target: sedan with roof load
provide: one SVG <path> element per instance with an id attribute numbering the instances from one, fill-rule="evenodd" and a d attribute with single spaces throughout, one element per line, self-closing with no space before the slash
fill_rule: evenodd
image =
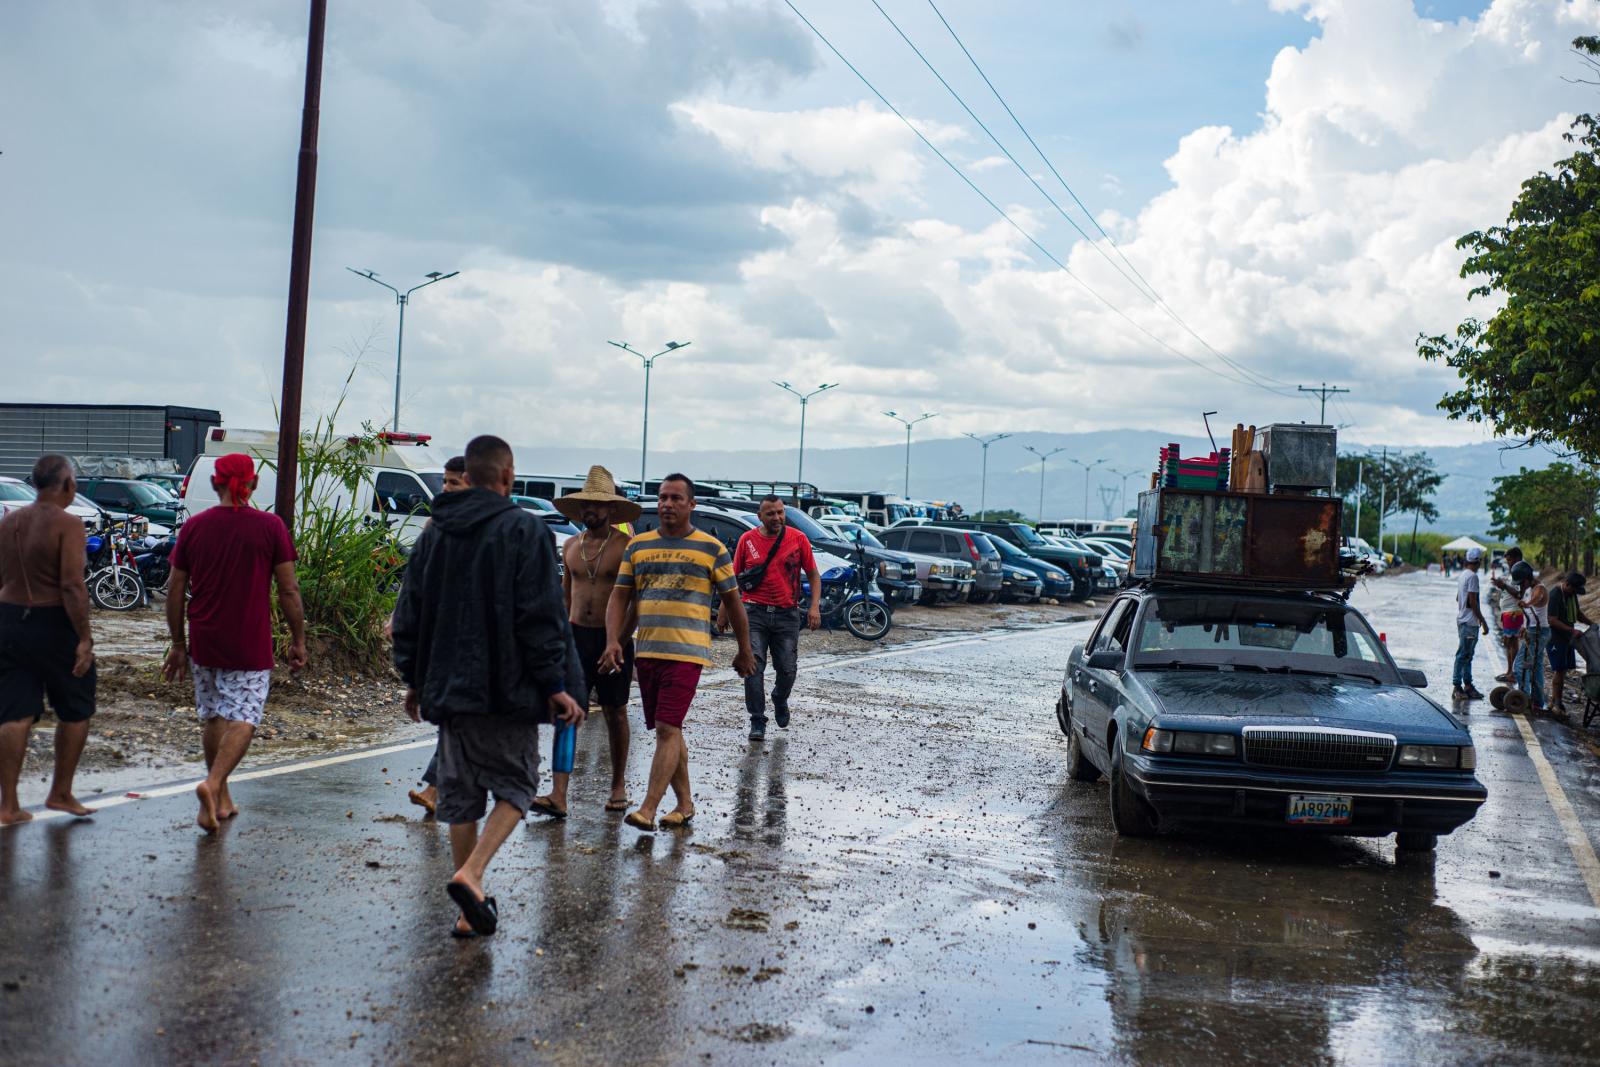
<path id="1" fill-rule="evenodd" d="M 1361 613 L 1333 593 L 1288 593 L 1147 583 L 1119 595 L 1086 642 L 1071 651 L 1056 704 L 1056 720 L 1068 740 L 1068 775 L 1081 782 L 1109 777 L 1111 820 L 1123 836 L 1147 836 L 1170 827 L 1232 825 L 1357 836 L 1395 835 L 1401 850 L 1430 851 L 1441 836 L 1472 820 L 1488 796 L 1475 774 L 1475 748 L 1465 724 L 1420 692 L 1427 684 L 1422 672 L 1399 668 Z"/>

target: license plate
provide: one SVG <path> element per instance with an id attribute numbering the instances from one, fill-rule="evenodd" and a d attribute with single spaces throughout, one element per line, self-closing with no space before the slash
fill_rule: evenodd
<path id="1" fill-rule="evenodd" d="M 1292 824 L 1344 825 L 1352 821 L 1353 797 L 1346 795 L 1296 795 L 1289 796 L 1287 815 L 1287 821 Z"/>

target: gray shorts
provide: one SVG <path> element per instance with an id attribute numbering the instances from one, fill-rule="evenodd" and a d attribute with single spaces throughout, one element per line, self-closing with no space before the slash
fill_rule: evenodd
<path id="1" fill-rule="evenodd" d="M 539 757 L 537 723 L 486 716 L 455 716 L 440 724 L 437 754 L 437 819 L 448 824 L 475 823 L 486 814 L 488 794 L 526 813 L 537 793 Z"/>

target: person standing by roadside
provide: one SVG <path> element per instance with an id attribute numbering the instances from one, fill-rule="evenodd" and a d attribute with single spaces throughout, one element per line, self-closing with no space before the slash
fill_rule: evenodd
<path id="1" fill-rule="evenodd" d="M 413 549 L 393 618 L 394 665 L 408 687 L 404 704 L 411 719 L 439 724 L 437 817 L 449 824 L 454 871 L 445 889 L 461 913 L 451 935 L 464 938 L 494 934 L 498 925 L 498 905 L 482 886 L 488 865 L 530 806 L 537 792 L 538 724 L 553 719 L 576 723 L 584 712 L 569 692 L 582 683 L 571 674 L 577 660 L 562 605 L 553 540 L 541 519 L 509 500 L 515 474 L 512 450 L 502 439 L 484 434 L 469 442 L 464 456 L 470 488 L 436 497 L 432 516 Z"/>
<path id="2" fill-rule="evenodd" d="M 196 824 L 209 834 L 238 814 L 226 781 L 247 752 L 268 698 L 274 659 L 269 592 L 275 582 L 279 607 L 290 628 L 291 644 L 284 659 L 293 671 L 306 667 L 307 655 L 303 610 L 294 567 L 296 555 L 288 529 L 278 516 L 249 505 L 258 480 L 251 457 L 240 452 L 218 458 L 211 481 L 220 503 L 185 522 L 172 553 L 166 613 L 172 645 L 162 666 L 168 682 L 192 674 L 208 777 L 195 787 L 199 806 Z"/>
<path id="3" fill-rule="evenodd" d="M 670 783 L 677 800 L 676 807 L 659 821 L 664 829 L 688 826 L 694 816 L 683 727 L 703 669 L 711 665 L 712 607 L 719 598 L 730 620 L 739 647 L 732 667 L 743 678 L 755 671 L 747 621 L 728 551 L 718 539 L 691 526 L 695 500 L 693 482 L 685 475 L 673 473 L 661 481 L 658 491 L 659 528 L 633 537 L 625 551 L 607 609 L 607 643 L 601 670 L 616 673 L 625 667 L 624 640 L 630 618 L 637 618 L 636 670 L 646 726 L 655 732 L 657 740 L 646 794 L 640 807 L 626 816 L 626 823 L 646 832 L 656 831 L 656 812 Z"/>
<path id="4" fill-rule="evenodd" d="M 1458 583 L 1457 601 L 1458 645 L 1452 676 L 1453 687 L 1452 696 L 1458 700 L 1479 699 L 1484 695 L 1473 685 L 1471 675 L 1472 663 L 1479 634 L 1488 634 L 1488 627 L 1479 605 L 1480 584 L 1478 571 L 1481 564 L 1482 550 L 1476 547 L 1468 550 L 1465 557 L 1465 568 Z"/>
<path id="5" fill-rule="evenodd" d="M 1529 696 L 1535 709 L 1544 709 L 1545 703 L 1543 672 L 1550 633 L 1548 618 L 1548 591 L 1538 580 L 1533 567 L 1524 560 L 1514 565 L 1512 571 L 1525 621 L 1513 669 L 1514 685 Z"/>
<path id="6" fill-rule="evenodd" d="M 1548 656 L 1552 673 L 1550 710 L 1564 717 L 1568 710 L 1563 699 L 1566 674 L 1576 668 L 1575 646 L 1579 635 L 1576 624 L 1594 625 L 1579 606 L 1579 598 L 1586 590 L 1586 577 L 1580 572 L 1572 571 L 1548 592 L 1548 618 L 1550 633 Z"/>
<path id="7" fill-rule="evenodd" d="M 31 479 L 37 494 L 35 501 L 0 517 L 0 826 L 16 825 L 33 819 L 19 804 L 18 783 L 31 729 L 43 713 L 46 697 L 57 720 L 54 742 L 54 774 L 44 805 L 81 818 L 94 814 L 73 795 L 73 782 L 96 703 L 96 678 L 87 589 L 84 582 L 86 539 L 82 522 L 64 509 L 73 502 L 77 488 L 71 464 L 63 455 L 46 454 L 34 464 Z"/>
<path id="8" fill-rule="evenodd" d="M 797 674 L 798 643 L 801 625 L 800 582 L 802 572 L 810 583 L 812 597 L 804 622 L 811 631 L 820 628 L 820 577 L 809 540 L 801 530 L 787 528 L 785 505 L 780 497 L 768 494 L 759 505 L 760 529 L 742 533 L 733 556 L 735 571 L 748 622 L 755 671 L 744 679 L 745 701 L 750 720 L 750 740 L 762 740 L 765 735 L 766 717 L 765 666 L 770 651 L 775 677 L 771 698 L 774 718 L 779 729 L 787 729 L 790 721 L 789 699 Z M 718 616 L 718 630 L 727 630 L 728 617 L 724 609 Z"/>
<path id="9" fill-rule="evenodd" d="M 1522 633 L 1521 629 L 1524 619 L 1519 599 L 1520 593 L 1516 585 L 1503 578 L 1492 577 L 1488 603 L 1492 614 L 1491 622 L 1498 634 L 1506 657 L 1507 668 L 1504 674 L 1496 675 L 1495 681 L 1514 683 L 1515 660 Z M 1521 547 L 1513 546 L 1505 551 L 1503 558 L 1510 575 L 1523 559 Z"/>
<path id="10" fill-rule="evenodd" d="M 633 675 L 633 644 L 626 626 L 622 668 L 608 673 L 600 668 L 607 644 L 606 611 L 629 539 L 616 525 L 635 521 L 641 515 L 641 506 L 617 493 L 614 478 L 605 467 L 592 466 L 583 489 L 554 500 L 555 509 L 581 525 L 584 531 L 563 546 L 563 593 L 584 681 L 580 703 L 593 691 L 599 701 L 607 728 L 611 769 L 610 795 L 604 807 L 607 812 L 625 812 L 630 802 L 626 792 L 625 773 L 630 741 L 627 706 Z M 557 725 L 550 794 L 534 799 L 534 811 L 559 819 L 566 817 L 573 726 Z"/>
<path id="11" fill-rule="evenodd" d="M 423 790 L 408 790 L 408 798 L 412 803 L 424 808 L 430 816 L 435 813 L 437 802 L 437 773 L 438 751 L 437 746 L 422 776 Z M 465 456 L 453 456 L 445 462 L 444 468 L 442 492 L 454 492 L 467 488 Z M 392 616 L 387 628 L 392 640 Z"/>

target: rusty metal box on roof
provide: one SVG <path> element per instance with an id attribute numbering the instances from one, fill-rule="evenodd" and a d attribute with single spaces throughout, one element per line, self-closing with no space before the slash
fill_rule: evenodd
<path id="1" fill-rule="evenodd" d="M 1137 545 L 1132 574 L 1141 578 L 1176 578 L 1283 587 L 1332 589 L 1341 587 L 1338 553 L 1341 502 L 1337 498 L 1303 495 L 1223 492 L 1164 488 L 1140 493 Z"/>

